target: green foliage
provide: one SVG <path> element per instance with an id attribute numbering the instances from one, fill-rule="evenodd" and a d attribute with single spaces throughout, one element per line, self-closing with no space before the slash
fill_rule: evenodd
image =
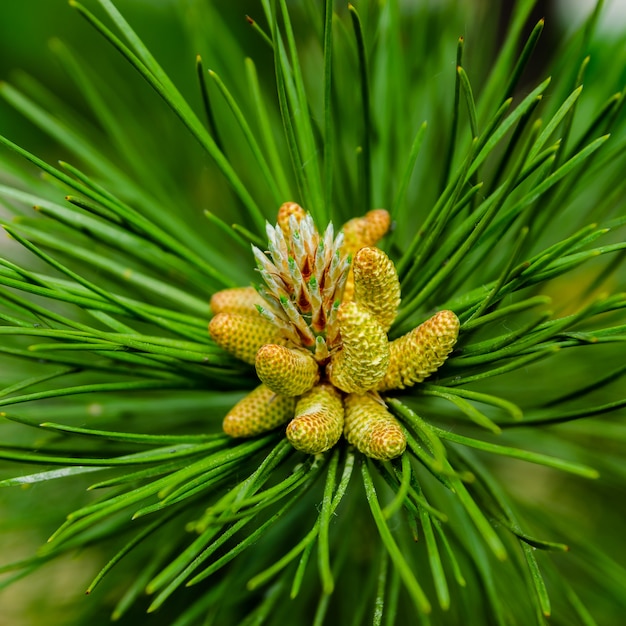
<path id="1" fill-rule="evenodd" d="M 80 609 L 48 623 L 103 623 L 103 610 L 121 623 L 196 624 L 546 624 L 615 624 L 625 609 L 626 572 L 621 527 L 623 505 L 613 501 L 624 482 L 624 343 L 626 339 L 624 251 L 626 139 L 624 75 L 593 62 L 614 48 L 594 37 L 597 12 L 560 48 L 551 68 L 528 65 L 545 23 L 528 24 L 534 0 L 518 1 L 498 55 L 494 54 L 498 2 L 471 11 L 454 3 L 338 2 L 260 0 L 241 35 L 220 3 L 189 0 L 163 10 L 190 46 L 175 57 L 182 76 L 163 69 L 173 58 L 154 53 L 110 0 L 98 0 L 88 7 L 71 0 L 64 13 L 80 15 L 99 37 L 104 62 L 55 39 L 51 49 L 72 82 L 72 98 L 59 98 L 36 79 L 21 73 L 0 86 L 1 97 L 50 139 L 44 159 L 12 139 L 12 128 L 1 127 L 3 227 L 12 240 L 0 263 L 0 352 L 5 355 L 0 394 L 0 450 L 4 525 L 25 524 L 51 536 L 38 552 L 1 566 L 2 588 L 68 554 L 98 564 Z M 236 441 L 221 433 L 220 422 L 229 408 L 258 382 L 253 370 L 222 351 L 208 336 L 209 296 L 222 288 L 256 282 L 250 243 L 264 247 L 265 227 L 283 201 L 302 203 L 322 228 L 384 205 L 392 214 L 395 229 L 381 244 L 397 264 L 404 298 L 390 336 L 397 338 L 441 308 L 453 309 L 462 322 L 459 344 L 438 375 L 408 391 L 390 393 L 384 399 L 405 428 L 409 447 L 401 459 L 386 463 L 366 459 L 344 443 L 315 459 L 293 450 L 279 431 L 252 440 Z M 37 509 L 23 510 L 20 500 L 35 492 Z"/>

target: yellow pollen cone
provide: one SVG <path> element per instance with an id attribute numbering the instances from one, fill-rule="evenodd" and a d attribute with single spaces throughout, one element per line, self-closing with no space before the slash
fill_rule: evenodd
<path id="1" fill-rule="evenodd" d="M 340 305 L 338 313 L 338 320 L 342 343 L 342 348 L 334 355 L 328 368 L 328 373 L 331 383 L 343 391 L 350 393 L 363 393 L 376 387 L 385 375 L 389 362 L 389 345 L 386 334 L 381 326 L 374 316 L 356 303 L 351 302 Z"/>
<path id="2" fill-rule="evenodd" d="M 285 344 L 286 340 L 281 336 L 276 326 L 262 318 L 258 315 L 249 315 L 234 313 L 220 313 L 211 320 L 209 327 L 209 333 L 213 340 L 221 347 L 239 359 L 250 364 L 255 364 L 256 354 L 261 346 L 270 343 Z"/>
<path id="3" fill-rule="evenodd" d="M 284 202 L 278 210 L 277 222 L 283 233 L 286 239 L 291 236 L 291 230 L 289 224 L 289 219 L 291 215 L 295 216 L 298 222 L 306 215 L 306 211 L 301 206 L 294 202 Z"/>
<path id="4" fill-rule="evenodd" d="M 293 447 L 300 451 L 310 454 L 319 454 L 333 447 L 341 437 L 343 430 L 344 412 L 341 395 L 331 384 L 320 384 L 299 399 L 296 405 L 295 416 L 287 426 L 286 435 Z"/>
<path id="5" fill-rule="evenodd" d="M 354 301 L 371 312 L 387 333 L 396 316 L 400 301 L 400 285 L 396 269 L 393 263 L 383 251 L 374 247 L 364 247 L 357 252 L 353 260 L 354 282 Z"/>
<path id="6" fill-rule="evenodd" d="M 354 296 L 354 272 L 352 266 L 351 266 L 346 280 L 342 296 L 342 302 L 349 302 L 353 300 Z"/>
<path id="7" fill-rule="evenodd" d="M 343 226 L 342 231 L 344 235 L 344 242 L 342 246 L 342 254 L 349 254 L 353 256 L 362 248 L 368 246 L 373 246 L 386 234 L 389 229 L 391 222 L 390 214 L 384 209 L 376 209 L 368 212 L 365 216 L 351 219 Z M 346 281 L 343 294 L 343 301 L 346 302 L 353 299 L 354 291 L 354 276 L 353 269 L 351 268 Z"/>
<path id="8" fill-rule="evenodd" d="M 257 314 L 256 305 L 266 305 L 264 300 L 252 286 L 228 289 L 217 292 L 211 297 L 210 304 L 211 310 L 214 315 L 224 312 L 231 313 L 237 313 L 255 315 Z"/>
<path id="9" fill-rule="evenodd" d="M 353 445 L 361 452 L 371 458 L 386 461 L 400 456 L 406 448 L 406 438 L 398 421 L 379 400 L 369 394 L 360 395 L 351 394 L 344 399 L 345 415 L 344 434 L 348 442 Z"/>
<path id="10" fill-rule="evenodd" d="M 258 435 L 273 429 L 288 421 L 294 415 L 295 399 L 277 395 L 264 385 L 260 385 L 241 400 L 231 409 L 224 419 L 223 424 L 223 431 L 233 437 L 250 437 Z"/>
<path id="11" fill-rule="evenodd" d="M 365 216 L 351 219 L 343 226 L 342 231 L 344 234 L 344 242 L 342 251 L 353 255 L 361 248 L 367 246 L 374 246 L 388 231 L 391 223 L 390 214 L 384 209 L 376 209 L 368 212 Z"/>
<path id="12" fill-rule="evenodd" d="M 276 393 L 286 396 L 299 396 L 310 390 L 319 381 L 319 368 L 317 363 L 310 353 L 292 349 L 277 344 L 266 344 L 260 348 L 256 355 L 255 367 L 258 377 L 266 386 Z"/>
<path id="13" fill-rule="evenodd" d="M 390 344 L 390 358 L 387 373 L 378 386 L 378 390 L 402 389 L 422 381 L 438 369 L 445 361 L 448 355 L 452 350 L 457 339 L 460 325 L 457 317 L 452 311 L 444 310 L 439 312 L 419 326 Z"/>
<path id="14" fill-rule="evenodd" d="M 364 217 L 367 224 L 367 235 L 369 239 L 368 243 L 365 245 L 374 245 L 387 234 L 391 225 L 391 217 L 388 211 L 384 209 L 375 209 L 368 212 Z"/>

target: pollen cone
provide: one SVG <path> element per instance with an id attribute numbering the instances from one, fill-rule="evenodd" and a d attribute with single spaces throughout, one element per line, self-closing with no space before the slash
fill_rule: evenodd
<path id="1" fill-rule="evenodd" d="M 264 305 L 265 301 L 252 286 L 236 288 L 227 289 L 217 292 L 211 297 L 210 304 L 211 310 L 214 315 L 224 312 L 231 313 L 237 313 L 255 315 L 257 314 L 256 305 Z"/>
<path id="2" fill-rule="evenodd" d="M 363 247 L 356 254 L 353 261 L 354 281 L 354 300 L 372 314 L 382 326 L 384 331 L 387 332 L 396 316 L 400 301 L 400 285 L 396 269 L 393 263 L 383 251 L 374 247 Z"/>
<path id="3" fill-rule="evenodd" d="M 391 222 L 390 214 L 384 209 L 376 209 L 368 212 L 365 216 L 351 219 L 343 226 L 342 231 L 344 235 L 344 242 L 342 248 L 342 253 L 354 256 L 362 248 L 368 246 L 375 246 L 378 241 L 386 234 L 389 229 Z M 348 301 L 352 300 L 354 293 L 354 274 L 351 268 L 348 276 L 344 290 L 343 301 Z"/>
<path id="4" fill-rule="evenodd" d="M 372 314 L 354 302 L 341 304 L 338 314 L 338 319 L 342 342 L 342 347 L 333 358 L 327 372 L 331 383 L 343 391 L 350 393 L 363 393 L 376 387 L 385 375 L 389 362 L 389 345 L 386 334 L 381 326 Z"/>
<path id="5" fill-rule="evenodd" d="M 291 236 L 291 231 L 289 223 L 291 217 L 293 214 L 298 222 L 306 215 L 306 211 L 298 204 L 294 202 L 284 202 L 278 210 L 277 222 L 283 233 L 286 239 Z"/>
<path id="6" fill-rule="evenodd" d="M 348 442 L 352 444 L 361 452 L 367 456 L 379 460 L 386 461 L 400 456 L 406 448 L 406 438 L 399 423 L 377 399 L 369 394 L 360 395 L 350 394 L 344 399 L 345 417 L 344 434 Z"/>
<path id="7" fill-rule="evenodd" d="M 295 417 L 288 425 L 286 431 L 287 438 L 296 449 L 309 454 L 319 454 L 333 447 L 340 438 L 343 430 L 344 412 L 340 393 L 330 384 L 320 384 L 304 395 L 298 400 L 295 411 Z"/>
<path id="8" fill-rule="evenodd" d="M 284 346 L 273 344 L 266 344 L 260 348 L 256 355 L 255 367 L 258 377 L 266 386 L 276 393 L 287 396 L 299 396 L 307 392 L 319 381 L 319 367 L 312 355 L 308 352 L 288 348 Z"/>
<path id="9" fill-rule="evenodd" d="M 368 212 L 365 216 L 351 219 L 343 226 L 342 230 L 344 237 L 343 251 L 349 254 L 353 255 L 361 248 L 367 246 L 374 246 L 388 231 L 391 223 L 390 214 L 384 209 L 376 209 Z"/>
<path id="10" fill-rule="evenodd" d="M 261 434 L 285 423 L 293 416 L 296 399 L 277 395 L 264 385 L 260 385 L 241 400 L 231 409 L 224 419 L 223 424 L 223 431 L 233 437 L 251 437 Z"/>
<path id="11" fill-rule="evenodd" d="M 439 312 L 419 326 L 403 336 L 390 343 L 390 358 L 387 373 L 377 387 L 379 391 L 394 389 L 403 389 L 422 381 L 438 369 L 445 361 L 448 355 L 452 350 L 457 339 L 459 330 L 459 320 L 453 312 L 448 310 L 444 310 Z"/>
<path id="12" fill-rule="evenodd" d="M 209 332 L 213 340 L 221 347 L 244 362 L 251 364 L 255 363 L 256 354 L 263 345 L 270 343 L 283 343 L 287 341 L 280 335 L 276 326 L 260 317 L 259 314 L 252 315 L 224 312 L 216 315 L 209 324 Z"/>

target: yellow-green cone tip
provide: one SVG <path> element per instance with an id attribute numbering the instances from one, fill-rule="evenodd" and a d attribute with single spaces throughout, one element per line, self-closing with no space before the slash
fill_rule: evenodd
<path id="1" fill-rule="evenodd" d="M 342 254 L 348 254 L 353 257 L 361 248 L 368 246 L 373 246 L 388 232 L 391 222 L 390 214 L 384 209 L 376 209 L 369 212 L 364 216 L 351 219 L 343 226 L 342 231 L 344 237 L 344 241 L 342 247 Z M 343 300 L 348 301 L 352 300 L 354 295 L 354 274 L 351 268 L 346 281 L 343 294 Z"/>
<path id="2" fill-rule="evenodd" d="M 398 421 L 387 409 L 381 401 L 370 394 L 359 395 L 350 393 L 344 400 L 345 413 L 344 434 L 347 441 L 368 457 L 383 461 L 388 461 L 401 455 L 406 448 L 406 438 Z"/>
<path id="3" fill-rule="evenodd" d="M 419 326 L 390 344 L 390 358 L 387 372 L 376 389 L 381 391 L 406 388 L 422 381 L 436 371 L 445 361 L 457 341 L 460 324 L 458 318 L 452 311 L 444 310 L 439 312 Z"/>
<path id="4" fill-rule="evenodd" d="M 355 302 L 341 304 L 338 313 L 339 328 L 342 340 L 342 348 L 334 355 L 328 368 L 328 375 L 332 384 L 346 393 L 363 393 L 376 387 L 384 377 L 389 363 L 389 345 L 385 331 L 373 315 Z"/>
<path id="5" fill-rule="evenodd" d="M 376 318 L 387 333 L 396 316 L 400 301 L 400 285 L 397 272 L 393 263 L 383 251 L 374 247 L 363 247 L 356 254 L 353 260 L 354 282 L 354 301 L 368 310 Z"/>
<path id="6" fill-rule="evenodd" d="M 288 425 L 286 431 L 287 438 L 296 450 L 309 454 L 319 454 L 333 447 L 341 437 L 343 431 L 344 417 L 344 412 L 341 395 L 331 384 L 320 384 L 299 399 L 296 405 L 295 416 Z"/>
<path id="7" fill-rule="evenodd" d="M 249 286 L 223 290 L 215 293 L 211 298 L 210 305 L 211 310 L 214 315 L 225 312 L 228 313 L 236 313 L 253 315 L 257 314 L 256 306 L 265 304 L 264 300 L 253 287 Z"/>
<path id="8" fill-rule="evenodd" d="M 252 437 L 269 431 L 285 423 L 293 416 L 296 402 L 294 398 L 277 395 L 264 385 L 260 385 L 246 396 L 233 407 L 223 420 L 223 431 L 231 437 Z"/>
<path id="9" fill-rule="evenodd" d="M 257 352 L 264 344 L 275 343 L 282 344 L 286 343 L 276 326 L 260 317 L 258 313 L 254 315 L 224 312 L 217 315 L 212 319 L 209 325 L 209 333 L 213 340 L 221 347 L 237 358 L 249 364 L 254 364 Z"/>
<path id="10" fill-rule="evenodd" d="M 267 387 L 276 393 L 287 396 L 299 396 L 310 390 L 319 381 L 319 367 L 311 353 L 292 349 L 277 344 L 266 344 L 260 348 L 256 355 L 255 366 L 258 377 Z"/>

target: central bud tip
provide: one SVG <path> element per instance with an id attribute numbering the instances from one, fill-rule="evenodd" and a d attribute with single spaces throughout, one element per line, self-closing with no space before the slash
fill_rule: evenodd
<path id="1" fill-rule="evenodd" d="M 317 360 L 324 360 L 338 341 L 337 310 L 342 297 L 350 263 L 349 255 L 342 251 L 343 233 L 336 236 L 331 222 L 323 235 L 319 233 L 311 215 L 296 203 L 288 202 L 281 206 L 275 228 L 267 223 L 268 251 L 263 251 L 253 246 L 253 250 L 264 285 L 259 289 L 264 302 L 257 308 L 263 316 L 273 322 L 291 343 L 311 351 Z"/>

